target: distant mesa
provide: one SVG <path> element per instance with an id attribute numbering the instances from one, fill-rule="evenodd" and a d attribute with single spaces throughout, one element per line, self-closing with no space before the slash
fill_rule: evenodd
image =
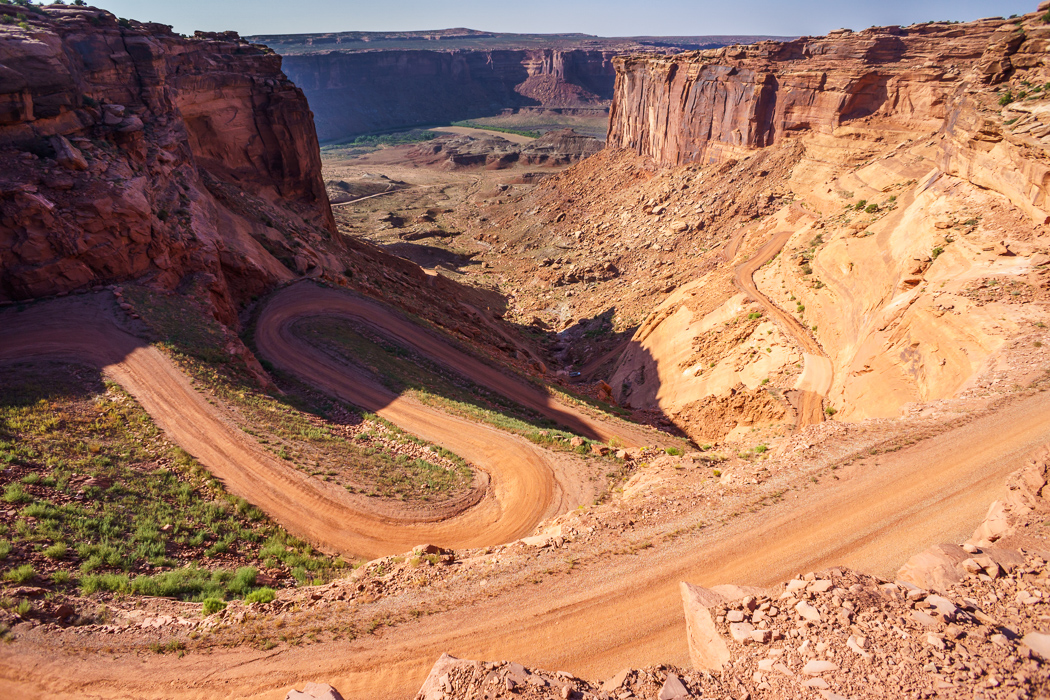
<path id="1" fill-rule="evenodd" d="M 327 142 L 369 133 L 433 125 L 524 110 L 594 110 L 603 115 L 611 104 L 616 74 L 612 59 L 619 54 L 669 53 L 749 43 L 769 37 L 749 36 L 638 37 L 607 38 L 580 34 L 509 34 L 458 28 L 410 32 L 353 32 L 251 36 L 250 41 L 268 46 L 283 56 L 284 73 L 305 92 L 315 116 L 319 139 Z"/>

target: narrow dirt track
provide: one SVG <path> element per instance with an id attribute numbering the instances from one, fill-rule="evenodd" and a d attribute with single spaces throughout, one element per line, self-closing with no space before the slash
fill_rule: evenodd
<path id="1" fill-rule="evenodd" d="M 756 300 L 803 349 L 805 365 L 803 373 L 796 387 L 799 392 L 799 428 L 824 421 L 823 400 L 832 383 L 832 366 L 819 345 L 799 321 L 783 310 L 757 289 L 753 279 L 755 272 L 779 253 L 790 238 L 794 235 L 795 231 L 780 231 L 760 248 L 752 258 L 736 267 L 734 274 L 735 285 Z"/>
<path id="2" fill-rule="evenodd" d="M 297 367 L 320 371 L 336 394 L 383 415 L 424 438 L 430 437 L 486 471 L 480 477 L 481 498 L 456 513 L 439 513 L 425 516 L 378 511 L 364 498 L 305 475 L 271 456 L 231 423 L 228 417 L 194 390 L 188 378 L 160 352 L 119 329 L 103 309 L 88 302 L 72 300 L 2 316 L 5 333 L 0 342 L 0 361 L 57 356 L 95 364 L 137 399 L 167 436 L 206 466 L 233 493 L 253 503 L 292 532 L 330 551 L 371 558 L 405 551 L 425 541 L 447 547 L 474 547 L 511 541 L 530 533 L 538 522 L 579 501 L 576 485 L 560 478 L 557 457 L 513 435 L 449 415 L 395 395 L 338 367 L 334 370 L 307 352 L 293 360 Z"/>
<path id="3" fill-rule="evenodd" d="M 260 354 L 274 364 L 299 376 L 314 385 L 368 410 L 373 410 L 410 431 L 427 431 L 418 435 L 442 445 L 446 435 L 443 431 L 430 429 L 424 424 L 413 422 L 402 425 L 397 410 L 389 406 L 389 391 L 384 397 L 360 392 L 355 387 L 363 384 L 346 367 L 296 336 L 290 327 L 296 320 L 314 316 L 341 317 L 368 324 L 392 340 L 410 348 L 483 386 L 543 415 L 577 434 L 605 442 L 615 437 L 630 448 L 660 441 L 660 435 L 623 423 L 614 424 L 594 419 L 581 412 L 554 399 L 538 388 L 504 373 L 451 346 L 429 332 L 375 303 L 337 290 L 322 288 L 310 283 L 300 283 L 288 287 L 273 295 L 260 315 L 255 338 Z"/>

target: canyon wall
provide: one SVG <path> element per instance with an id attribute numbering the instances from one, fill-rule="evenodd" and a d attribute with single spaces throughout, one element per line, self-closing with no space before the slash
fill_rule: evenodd
<path id="1" fill-rule="evenodd" d="M 276 281 L 338 265 L 339 243 L 321 175 L 320 156 L 312 116 L 302 92 L 281 73 L 281 57 L 229 33 L 180 37 L 165 26 L 120 20 L 100 9 L 56 5 L 28 13 L 27 25 L 0 24 L 0 301 L 28 299 L 141 277 L 170 290 L 195 278 L 209 290 L 219 316 L 232 322 L 234 304 Z M 16 8 L 0 5 L 0 14 L 14 18 Z"/>
<path id="2" fill-rule="evenodd" d="M 1047 300 L 1050 226 L 1050 24 L 1042 18 L 1049 5 L 1022 17 L 834 32 L 827 36 L 665 56 L 628 56 L 615 59 L 617 80 L 608 136 L 610 150 L 682 174 L 684 186 L 718 181 L 728 167 L 747 180 L 689 207 L 690 196 L 673 191 L 647 201 L 650 220 L 659 207 L 663 220 L 703 229 L 715 241 L 725 241 L 721 261 L 729 270 L 743 263 L 733 246 L 746 251 L 775 238 L 784 250 L 753 273 L 754 291 L 740 278 L 702 306 L 689 301 L 712 284 L 710 275 L 672 292 L 643 325 L 610 381 L 624 401 L 635 377 L 658 377 L 645 394 L 629 394 L 633 404 L 681 415 L 682 424 L 705 436 L 686 408 L 717 399 L 728 382 L 740 380 L 752 392 L 776 375 L 768 366 L 776 347 L 750 339 L 764 354 L 738 361 L 723 377 L 716 357 L 703 366 L 689 361 L 703 354 L 709 328 L 739 317 L 741 300 L 756 299 L 767 306 L 752 313 L 777 316 L 805 350 L 804 363 L 783 362 L 783 394 L 795 390 L 823 395 L 830 416 L 852 419 L 896 416 L 921 403 L 988 396 L 1007 376 L 1037 366 L 1030 347 L 1040 347 L 1041 305 Z M 755 203 L 779 201 L 779 212 L 752 206 L 753 216 L 720 222 L 710 214 L 747 205 L 752 186 L 760 188 Z M 675 235 L 659 244 L 676 246 Z M 791 365 L 803 372 L 789 379 Z M 768 163 L 784 162 L 780 172 Z"/>
<path id="3" fill-rule="evenodd" d="M 931 23 L 906 27 L 875 27 L 857 33 L 843 29 L 819 38 L 804 37 L 787 43 L 774 41 L 666 56 L 624 56 L 614 60 L 618 74 L 607 142 L 614 147 L 629 149 L 667 165 L 737 157 L 778 142 L 791 133 L 812 132 L 828 134 L 870 116 L 891 117 L 905 128 L 921 131 L 939 129 L 949 116 L 950 102 L 959 90 L 965 73 L 975 68 L 982 79 L 1001 77 L 1010 69 L 1010 58 L 1025 42 L 1038 51 L 1050 33 L 1050 27 L 1024 33 L 1017 25 L 999 18 L 959 25 Z"/>
<path id="4" fill-rule="evenodd" d="M 434 124 L 498 114 L 504 110 L 525 107 L 564 108 L 602 108 L 611 100 L 616 72 L 613 64 L 614 50 L 525 49 L 521 50 L 394 50 L 301 54 L 284 56 L 284 71 L 305 93 L 315 114 L 318 134 L 322 140 L 347 138 L 363 133 Z"/>

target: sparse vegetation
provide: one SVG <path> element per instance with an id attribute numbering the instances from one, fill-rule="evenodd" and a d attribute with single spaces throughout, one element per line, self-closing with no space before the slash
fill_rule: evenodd
<path id="1" fill-rule="evenodd" d="M 284 391 L 264 391 L 245 367 L 220 350 L 228 342 L 213 319 L 193 310 L 181 297 L 169 297 L 127 286 L 125 294 L 162 339 L 161 345 L 203 390 L 235 408 L 246 420 L 243 429 L 270 452 L 308 474 L 372 495 L 402 499 L 429 500 L 447 495 L 470 483 L 471 468 L 459 457 L 408 434 L 375 415 L 363 413 L 338 402 L 263 363 L 281 383 Z M 421 459 L 404 453 L 417 453 L 420 447 L 431 449 L 433 459 Z"/>
<path id="2" fill-rule="evenodd" d="M 439 134 L 432 131 L 409 131 L 388 134 L 368 135 L 359 136 L 352 141 L 350 145 L 361 146 L 389 146 L 423 142 L 437 138 Z"/>
<path id="3" fill-rule="evenodd" d="M 1 556 L 9 566 L 4 579 L 18 584 L 36 578 L 60 587 L 74 584 L 74 571 L 79 573 L 78 585 L 84 594 L 106 591 L 187 599 L 242 597 L 254 589 L 255 563 L 311 571 L 311 579 L 327 579 L 340 570 L 341 563 L 315 554 L 312 549 L 270 523 L 258 509 L 224 491 L 219 483 L 186 453 L 168 444 L 142 409 L 116 386 L 102 383 L 95 370 L 54 363 L 13 366 L 0 386 L 0 460 L 8 466 L 4 496 L 16 509 L 0 516 Z"/>

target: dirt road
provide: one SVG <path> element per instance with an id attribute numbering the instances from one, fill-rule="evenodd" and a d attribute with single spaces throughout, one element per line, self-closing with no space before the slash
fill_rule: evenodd
<path id="1" fill-rule="evenodd" d="M 450 126 L 448 127 L 435 127 L 429 130 L 432 131 L 479 138 L 501 138 L 515 144 L 523 145 L 533 142 L 537 138 L 514 133 L 471 127 L 464 127 Z"/>
<path id="2" fill-rule="evenodd" d="M 962 541 L 980 521 L 990 501 L 1002 495 L 1005 477 L 1034 449 L 1050 439 L 1050 391 L 1020 401 L 950 432 L 880 458 L 879 464 L 850 471 L 796 493 L 777 505 L 634 556 L 610 557 L 569 576 L 549 578 L 542 587 L 527 586 L 358 640 L 284 648 L 270 652 L 242 649 L 166 658 L 163 663 L 147 663 L 135 655 L 116 658 L 58 656 L 15 646 L 0 661 L 0 678 L 12 679 L 7 688 L 46 688 L 48 697 L 233 698 L 281 698 L 292 684 L 314 679 L 335 684 L 346 698 L 410 698 L 441 651 L 468 658 L 513 659 L 545 669 L 564 669 L 589 677 L 607 677 L 623 667 L 662 662 L 688 663 L 677 583 L 681 580 L 703 583 L 771 584 L 799 572 L 840 564 L 889 576 L 913 553 L 939 541 Z"/>
<path id="3" fill-rule="evenodd" d="M 156 349 L 120 330 L 103 307 L 89 302 L 72 300 L 34 307 L 22 313 L 3 313 L 4 338 L 0 339 L 0 361 L 46 357 L 65 357 L 97 366 L 134 396 L 168 437 L 198 459 L 235 494 L 252 502 L 290 531 L 330 551 L 368 557 L 403 552 L 424 541 L 446 546 L 475 546 L 510 541 L 530 533 L 537 522 L 578 501 L 577 487 L 559 476 L 559 459 L 515 436 L 436 411 L 411 400 L 400 398 L 360 378 L 344 377 L 340 390 L 370 408 L 404 421 L 406 429 L 425 426 L 419 433 L 440 438 L 439 442 L 480 467 L 474 497 L 452 508 L 419 515 L 378 508 L 364 498 L 302 473 L 267 453 L 234 425 L 230 417 L 195 391 L 187 377 Z"/>
<path id="4" fill-rule="evenodd" d="M 606 443 L 614 437 L 629 447 L 638 447 L 661 439 L 659 434 L 627 423 L 597 420 L 572 407 L 553 399 L 539 388 L 487 365 L 448 344 L 440 338 L 377 304 L 337 290 L 327 289 L 308 283 L 300 283 L 286 288 L 271 297 L 257 323 L 256 342 L 261 355 L 274 364 L 297 375 L 318 387 L 366 409 L 374 411 L 412 432 L 443 446 L 447 438 L 443 432 L 401 416 L 389 404 L 389 392 L 383 397 L 357 390 L 362 381 L 345 367 L 292 333 L 291 325 L 298 319 L 314 316 L 340 317 L 366 323 L 395 342 L 410 348 L 483 386 L 543 415 L 577 434 Z"/>
<path id="5" fill-rule="evenodd" d="M 104 307 L 91 301 L 69 300 L 3 314 L 4 337 L 0 341 L 0 360 L 50 356 L 68 357 L 97 365 L 138 400 L 166 435 L 206 466 L 233 493 L 253 503 L 293 533 L 329 551 L 368 558 L 403 552 L 422 542 L 457 548 L 503 543 L 528 535 L 540 521 L 588 500 L 589 492 L 564 474 L 565 459 L 503 431 L 449 415 L 393 393 L 337 363 L 291 334 L 289 324 L 309 309 L 309 315 L 332 314 L 364 318 L 389 335 L 586 436 L 602 440 L 616 436 L 629 445 L 643 444 L 650 435 L 626 425 L 608 426 L 550 399 L 544 392 L 487 367 L 379 307 L 341 293 L 302 283 L 279 293 L 258 322 L 258 342 L 265 356 L 343 399 L 383 416 L 406 430 L 455 452 L 480 469 L 471 496 L 447 507 L 412 513 L 374 505 L 370 500 L 304 474 L 269 454 L 234 425 L 232 419 L 194 390 L 187 377 L 160 352 L 119 329 Z"/>
<path id="6" fill-rule="evenodd" d="M 747 293 L 763 307 L 768 315 L 776 320 L 782 329 L 790 335 L 803 349 L 805 363 L 803 372 L 796 387 L 800 395 L 798 408 L 800 428 L 822 422 L 824 418 L 823 399 L 830 389 L 833 377 L 832 365 L 817 342 L 799 321 L 779 307 L 757 289 L 753 277 L 755 272 L 779 253 L 790 238 L 794 235 L 794 231 L 782 231 L 777 233 L 747 261 L 736 267 L 734 275 L 734 282 L 738 288 Z"/>

